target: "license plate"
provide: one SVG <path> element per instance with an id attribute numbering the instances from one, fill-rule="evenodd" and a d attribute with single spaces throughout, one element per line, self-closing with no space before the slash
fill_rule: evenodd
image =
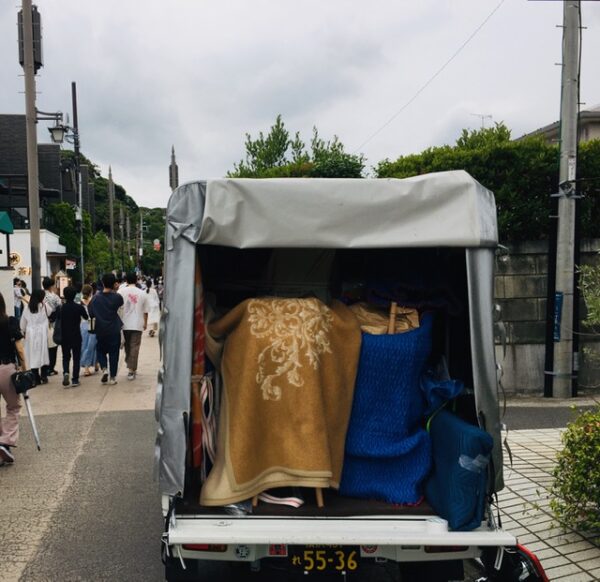
<path id="1" fill-rule="evenodd" d="M 360 554 L 359 546 L 323 546 L 309 545 L 307 546 L 288 546 L 288 558 L 292 565 L 307 572 L 339 571 L 339 572 L 356 570 L 359 566 Z"/>

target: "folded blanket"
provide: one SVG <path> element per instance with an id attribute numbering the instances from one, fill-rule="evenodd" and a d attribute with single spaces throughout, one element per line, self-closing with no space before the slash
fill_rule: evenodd
<path id="1" fill-rule="evenodd" d="M 223 389 L 218 432 L 217 459 L 201 491 L 200 501 L 204 505 L 224 505 L 249 498 L 269 488 L 285 486 L 338 487 L 341 476 L 346 432 L 351 408 L 361 339 L 358 322 L 347 307 L 336 301 L 329 307 L 316 299 L 287 299 L 263 298 L 244 301 L 219 320 L 207 325 L 208 333 L 215 338 L 225 338 L 221 366 Z"/>

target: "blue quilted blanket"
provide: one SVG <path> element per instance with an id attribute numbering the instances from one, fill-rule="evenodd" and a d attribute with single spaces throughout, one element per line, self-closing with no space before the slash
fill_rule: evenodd
<path id="1" fill-rule="evenodd" d="M 340 493 L 354 497 L 379 499 L 394 503 L 410 504 L 419 502 L 423 495 L 422 484 L 431 468 L 432 458 L 430 436 L 421 426 L 426 406 L 424 395 L 420 387 L 420 379 L 431 351 L 433 316 L 425 313 L 419 328 L 402 334 L 386 335 L 363 334 L 360 358 L 351 417 L 346 439 L 345 454 Z"/>

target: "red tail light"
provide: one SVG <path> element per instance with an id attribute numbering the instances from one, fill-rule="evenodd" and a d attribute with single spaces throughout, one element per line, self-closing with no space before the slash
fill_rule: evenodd
<path id="1" fill-rule="evenodd" d="M 424 546 L 425 553 L 435 553 L 456 552 L 463 552 L 468 550 L 468 546 Z"/>
<path id="2" fill-rule="evenodd" d="M 184 550 L 196 551 L 219 552 L 226 552 L 228 547 L 227 545 L 219 544 L 183 544 L 182 546 Z"/>

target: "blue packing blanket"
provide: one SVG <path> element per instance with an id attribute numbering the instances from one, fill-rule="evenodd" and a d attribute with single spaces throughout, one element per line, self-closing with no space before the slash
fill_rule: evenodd
<path id="1" fill-rule="evenodd" d="M 442 410 L 433 417 L 431 423 L 431 435 L 433 446 L 434 468 L 427 481 L 425 490 L 427 501 L 438 514 L 449 522 L 450 529 L 468 531 L 480 526 L 484 515 L 488 467 L 494 440 L 488 433 L 468 423 L 446 410 Z"/>
<path id="2" fill-rule="evenodd" d="M 432 314 L 424 314 L 419 328 L 402 334 L 384 335 L 363 334 L 360 357 L 351 416 L 346 439 L 344 464 L 340 489 L 340 494 L 354 497 L 380 499 L 391 503 L 410 504 L 419 502 L 423 495 L 422 484 L 431 467 L 431 444 L 429 435 L 421 426 L 426 404 L 424 395 L 420 388 L 420 379 L 431 351 L 433 318 Z"/>

